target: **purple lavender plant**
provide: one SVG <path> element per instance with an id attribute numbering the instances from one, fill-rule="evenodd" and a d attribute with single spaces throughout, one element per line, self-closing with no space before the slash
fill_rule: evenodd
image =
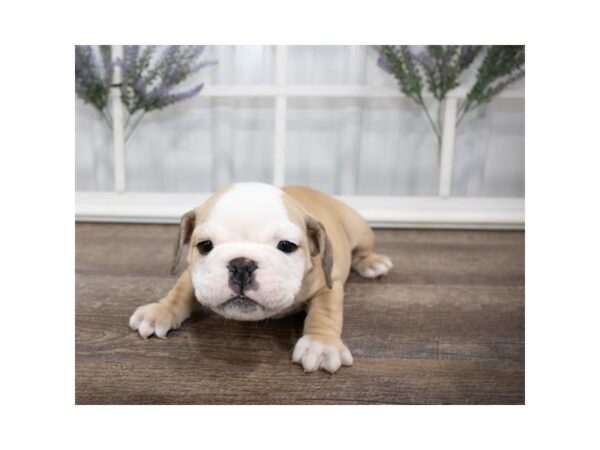
<path id="1" fill-rule="evenodd" d="M 394 46 L 384 45 L 375 47 L 379 53 L 378 65 L 387 72 L 395 76 L 403 93 L 414 100 L 423 110 L 436 136 L 439 149 L 441 145 L 442 127 L 441 111 L 448 92 L 460 85 L 460 77 L 472 64 L 479 54 L 484 54 L 482 61 L 478 68 L 477 77 L 465 100 L 459 105 L 458 116 L 455 126 L 459 125 L 468 112 L 488 102 L 510 84 L 524 77 L 525 50 L 523 46 L 460 46 L 456 45 L 438 46 L 426 46 L 425 50 L 415 54 L 408 46 Z M 437 101 L 437 122 L 433 120 L 428 108 L 423 99 L 423 77 L 429 91 Z"/>
<path id="2" fill-rule="evenodd" d="M 101 62 L 98 62 L 91 46 L 75 46 L 76 62 L 76 92 L 79 97 L 96 108 L 102 115 L 112 129 L 112 122 L 108 108 L 108 99 L 115 66 L 121 69 L 120 98 L 128 113 L 125 125 L 126 129 L 126 140 L 130 137 L 145 114 L 153 110 L 162 109 L 168 106 L 193 97 L 203 89 L 203 82 L 187 88 L 182 88 L 191 77 L 202 69 L 216 64 L 216 61 L 200 61 L 205 46 L 182 46 L 175 45 L 166 47 L 157 55 L 157 46 L 124 46 L 123 58 L 113 62 L 110 53 L 110 46 L 100 46 Z"/>
<path id="3" fill-rule="evenodd" d="M 112 128 L 112 120 L 107 107 L 111 81 L 113 72 L 113 65 L 110 59 L 110 46 L 100 46 L 101 62 L 99 62 L 95 53 L 91 46 L 75 46 L 75 85 L 76 95 L 81 98 L 84 102 L 89 103 L 96 109 L 97 109 L 109 127 Z"/>

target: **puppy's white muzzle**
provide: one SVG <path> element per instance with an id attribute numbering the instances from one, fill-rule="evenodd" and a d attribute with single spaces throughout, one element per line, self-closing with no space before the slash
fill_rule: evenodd
<path id="1" fill-rule="evenodd" d="M 291 306 L 300 288 L 304 271 L 304 259 L 300 251 L 289 254 L 283 253 L 271 244 L 244 242 L 232 242 L 215 245 L 211 252 L 196 263 L 192 270 L 192 279 L 197 299 L 215 312 L 225 317 L 237 320 L 259 320 L 276 315 Z M 244 258 L 255 263 L 256 267 L 251 274 L 251 281 L 248 279 L 241 290 L 238 283 L 232 283 L 231 262 L 239 258 Z"/>

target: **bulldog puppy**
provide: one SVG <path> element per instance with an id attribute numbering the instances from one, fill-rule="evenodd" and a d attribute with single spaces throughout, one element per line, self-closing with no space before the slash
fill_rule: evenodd
<path id="1" fill-rule="evenodd" d="M 153 335 L 164 339 L 169 330 L 178 328 L 200 304 L 229 319 L 249 321 L 280 317 L 307 307 L 303 336 L 295 345 L 292 360 L 302 365 L 305 371 L 310 372 L 320 369 L 333 373 L 343 365 L 353 365 L 352 354 L 342 341 L 344 284 L 352 268 L 364 277 L 375 278 L 388 273 L 392 266 L 390 258 L 373 253 L 374 235 L 369 226 L 357 212 L 336 199 L 312 189 L 298 186 L 281 188 L 259 183 L 238 183 L 217 192 L 202 205 L 182 216 L 172 269 L 176 273 L 183 247 L 188 243 L 187 266 L 169 293 L 158 302 L 140 306 L 130 318 L 130 326 L 145 338 Z"/>

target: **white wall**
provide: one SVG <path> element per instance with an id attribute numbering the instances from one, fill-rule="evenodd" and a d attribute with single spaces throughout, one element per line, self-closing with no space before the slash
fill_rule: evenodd
<path id="1" fill-rule="evenodd" d="M 437 190 L 436 145 L 433 137 L 419 109 L 406 99 L 315 99 L 293 98 L 289 99 L 286 165 L 287 183 L 307 184 L 331 193 L 373 195 L 435 195 Z M 274 99 L 257 98 L 247 99 L 202 98 L 202 93 L 197 98 L 148 115 L 127 144 L 127 190 L 146 192 L 207 192 L 232 181 L 245 180 L 272 181 Z M 459 129 L 455 154 L 452 196 L 524 197 L 524 101 L 520 99 L 496 99 L 492 104 L 472 115 Z M 376 53 L 372 48 L 353 46 L 289 46 L 287 80 L 288 84 L 359 84 L 395 86 L 395 80 L 376 65 Z M 78 100 L 76 104 L 76 190 L 113 190 L 111 135 L 93 109 Z M 203 75 L 208 84 L 272 84 L 274 74 L 274 48 L 270 46 L 237 46 L 233 47 L 208 47 L 207 58 L 219 59 L 219 66 Z"/>

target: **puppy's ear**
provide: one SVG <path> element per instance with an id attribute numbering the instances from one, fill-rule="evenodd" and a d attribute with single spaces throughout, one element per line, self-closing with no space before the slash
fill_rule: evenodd
<path id="1" fill-rule="evenodd" d="M 179 235 L 175 246 L 174 257 L 171 268 L 171 274 L 174 275 L 177 271 L 179 264 L 183 247 L 189 243 L 192 233 L 195 227 L 196 217 L 196 210 L 191 210 L 183 215 L 180 221 Z"/>
<path id="2" fill-rule="evenodd" d="M 305 217 L 310 252 L 312 256 L 320 255 L 321 259 L 321 263 L 327 285 L 331 290 L 332 286 L 331 274 L 333 265 L 333 253 L 331 243 L 327 235 L 324 227 L 320 222 L 309 216 Z"/>

